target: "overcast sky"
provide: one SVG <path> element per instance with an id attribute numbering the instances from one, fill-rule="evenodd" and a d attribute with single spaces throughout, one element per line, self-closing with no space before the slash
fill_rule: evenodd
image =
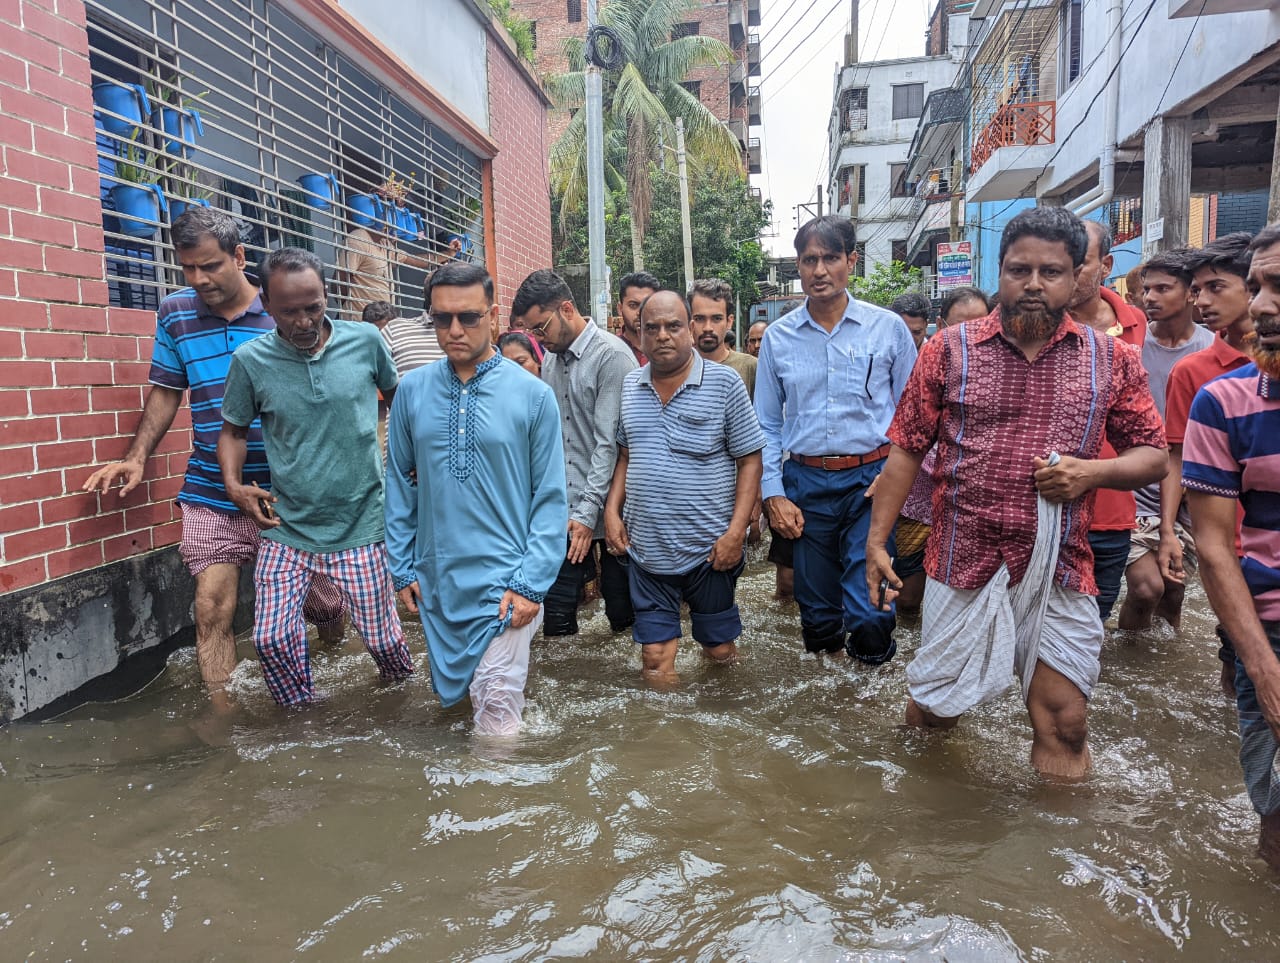
<path id="1" fill-rule="evenodd" d="M 826 141 L 836 69 L 843 59 L 844 37 L 849 27 L 851 0 L 762 0 L 760 33 L 762 57 L 760 84 L 762 97 L 762 173 L 750 178 L 773 203 L 775 237 L 765 239 L 765 249 L 777 254 L 791 254 L 796 204 L 815 201 L 817 184 L 825 182 L 827 168 Z M 860 8 L 860 59 L 864 61 L 924 55 L 926 22 L 934 0 L 862 0 Z"/>

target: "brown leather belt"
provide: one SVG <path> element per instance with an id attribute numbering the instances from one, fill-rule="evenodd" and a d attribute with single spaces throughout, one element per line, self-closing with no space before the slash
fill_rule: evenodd
<path id="1" fill-rule="evenodd" d="M 807 467 L 820 468 L 829 471 L 846 470 L 883 460 L 888 456 L 891 448 L 891 444 L 885 444 L 870 452 L 860 455 L 825 455 L 819 456 L 801 455 L 792 453 L 789 458 Z"/>

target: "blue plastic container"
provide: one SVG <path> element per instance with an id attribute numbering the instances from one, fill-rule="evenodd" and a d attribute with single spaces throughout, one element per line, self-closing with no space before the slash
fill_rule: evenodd
<path id="1" fill-rule="evenodd" d="M 304 200 L 307 205 L 315 209 L 326 210 L 331 206 L 331 202 L 338 196 L 339 190 L 338 181 L 333 173 L 326 174 L 310 173 L 300 176 L 297 181 L 307 195 Z"/>
<path id="2" fill-rule="evenodd" d="M 460 248 L 454 255 L 454 259 L 463 260 L 469 258 L 473 248 L 473 244 L 470 233 L 452 233 L 447 236 L 447 242 L 452 243 L 455 239 L 461 244 Z"/>
<path id="3" fill-rule="evenodd" d="M 188 110 L 169 106 L 157 106 L 152 113 L 152 126 L 163 130 L 172 139 L 165 139 L 163 147 L 165 152 L 188 158 L 194 149 L 196 136 L 204 136 L 203 123 L 198 110 L 193 108 Z"/>
<path id="4" fill-rule="evenodd" d="M 395 225 L 395 233 L 400 240 L 415 240 L 422 231 L 422 220 L 419 214 L 404 207 L 396 207 L 394 211 Z"/>
<path id="5" fill-rule="evenodd" d="M 134 130 L 151 112 L 150 102 L 144 88 L 140 85 L 111 82 L 98 82 L 92 87 L 94 104 L 102 110 L 98 114 L 104 130 L 118 137 L 130 138 Z M 108 110 L 111 114 L 122 115 L 118 117 L 108 115 Z"/>
<path id="6" fill-rule="evenodd" d="M 177 220 L 180 216 L 188 210 L 194 207 L 209 207 L 210 203 L 208 199 L 194 198 L 174 198 L 168 201 L 168 207 L 170 219 L 170 223 Z"/>
<path id="7" fill-rule="evenodd" d="M 160 226 L 162 215 L 169 211 L 165 196 L 157 184 L 118 184 L 110 190 L 121 233 L 140 238 L 152 238 Z"/>
<path id="8" fill-rule="evenodd" d="M 351 219 L 358 227 L 383 227 L 387 218 L 387 207 L 383 200 L 376 195 L 368 194 L 353 194 L 348 197 L 348 204 L 351 209 Z"/>

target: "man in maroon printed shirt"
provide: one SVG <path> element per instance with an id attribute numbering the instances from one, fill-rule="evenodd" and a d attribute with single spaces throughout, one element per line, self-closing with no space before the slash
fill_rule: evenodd
<path id="1" fill-rule="evenodd" d="M 999 307 L 986 318 L 946 329 L 924 345 L 888 433 L 893 446 L 877 488 L 867 549 L 867 577 L 873 593 L 891 602 L 898 586 L 885 545 L 924 455 L 937 443 L 932 529 L 925 550 L 926 583 L 919 650 L 908 669 L 910 725 L 950 728 L 964 711 L 1005 692 L 1017 672 L 1033 727 L 1032 766 L 1044 776 L 1081 779 L 1089 769 L 1085 705 L 1098 675 L 1102 634 L 1088 537 L 1096 488 L 1132 489 L 1162 478 L 1168 466 L 1163 429 L 1136 349 L 1072 320 L 1066 313 L 1089 243 L 1081 221 L 1062 207 L 1024 211 L 1007 225 L 1000 243 Z M 1120 453 L 1116 458 L 1098 459 L 1104 438 Z"/>

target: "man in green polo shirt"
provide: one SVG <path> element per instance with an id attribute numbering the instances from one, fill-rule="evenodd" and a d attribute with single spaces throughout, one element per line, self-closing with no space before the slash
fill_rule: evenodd
<path id="1" fill-rule="evenodd" d="M 387 345 L 373 326 L 326 318 L 327 296 L 322 265 L 312 253 L 288 247 L 269 253 L 260 266 L 261 298 L 277 329 L 235 349 L 226 381 L 217 454 L 229 498 L 264 531 L 255 571 L 256 592 L 254 640 L 269 690 L 278 704 L 307 704 L 314 696 L 301 603 L 315 575 L 327 575 L 344 595 L 353 621 L 384 678 L 400 678 L 414 672 L 397 613 L 384 548 L 382 459 L 377 437 L 377 387 L 389 401 L 398 381 Z M 273 492 L 243 482 L 249 425 L 260 416 L 267 459 L 272 466 Z"/>

